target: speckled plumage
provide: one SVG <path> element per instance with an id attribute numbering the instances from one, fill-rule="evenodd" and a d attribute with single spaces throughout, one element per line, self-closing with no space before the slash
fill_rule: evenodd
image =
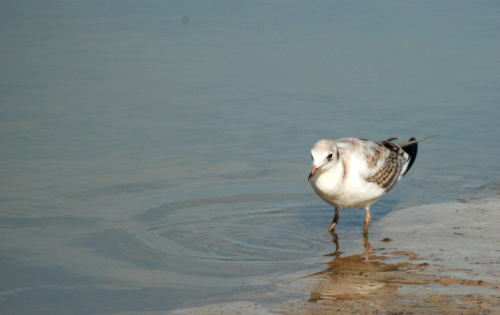
<path id="1" fill-rule="evenodd" d="M 388 191 L 393 187 L 400 178 L 401 170 L 402 172 L 403 167 L 407 162 L 409 158 L 407 154 L 400 148 L 394 145 L 392 146 L 387 146 L 386 148 L 390 152 L 386 158 L 381 168 L 373 175 L 366 178 L 367 181 L 375 183 Z"/>

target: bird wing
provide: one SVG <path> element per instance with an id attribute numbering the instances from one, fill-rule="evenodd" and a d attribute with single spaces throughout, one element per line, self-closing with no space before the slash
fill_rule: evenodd
<path id="1" fill-rule="evenodd" d="M 385 151 L 385 157 L 382 162 L 380 167 L 377 168 L 373 174 L 365 178 L 369 182 L 375 183 L 382 188 L 388 191 L 402 178 L 401 174 L 402 175 L 406 169 L 409 161 L 409 157 L 407 153 L 402 150 L 399 146 L 391 142 L 387 142 L 381 145 Z"/>
<path id="2" fill-rule="evenodd" d="M 408 164 L 408 154 L 397 145 L 391 142 L 399 138 L 393 137 L 380 142 L 376 142 L 363 139 L 355 139 L 351 138 L 339 140 L 340 144 L 337 144 L 341 153 L 343 161 L 347 160 L 347 165 L 351 166 L 351 170 L 357 169 L 360 177 L 369 182 L 375 183 L 382 188 L 388 191 L 394 186 L 406 169 Z"/>
<path id="3" fill-rule="evenodd" d="M 376 142 L 364 139 L 350 138 L 346 138 L 335 141 L 340 153 L 344 167 L 344 177 L 354 176 L 358 176 L 367 181 L 375 183 L 385 189 L 389 190 L 397 181 L 402 169 L 401 162 L 398 158 L 398 147 L 390 141 L 397 139 L 391 138 L 381 142 Z"/>
<path id="4" fill-rule="evenodd" d="M 376 142 L 364 139 L 350 138 L 341 139 L 336 141 L 338 147 L 344 164 L 345 174 L 354 171 L 358 172 L 359 176 L 365 180 L 376 184 L 380 187 L 388 191 L 398 182 L 409 169 L 416 156 L 416 143 L 433 137 L 434 136 L 416 140 L 412 138 L 407 142 L 396 144 L 391 142 L 400 138 L 392 137 L 380 142 Z M 410 148 L 414 151 L 410 152 Z"/>

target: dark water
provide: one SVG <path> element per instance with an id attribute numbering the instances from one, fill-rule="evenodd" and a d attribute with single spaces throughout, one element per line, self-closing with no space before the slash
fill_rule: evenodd
<path id="1" fill-rule="evenodd" d="M 413 205 L 497 196 L 499 191 L 500 95 L 500 6 L 495 2 L 454 1 L 409 3 L 355 4 L 340 2 L 171 1 L 165 2 L 135 2 L 131 1 L 41 2 L 6 1 L 0 4 L 0 260 L 0 309 L 5 313 L 148 313 L 236 300 L 247 300 L 270 305 L 290 299 L 293 294 L 277 287 L 284 282 L 322 270 L 323 255 L 335 251 L 330 234 L 322 234 L 331 221 L 333 209 L 317 198 L 306 181 L 310 165 L 309 150 L 317 139 L 352 136 L 381 140 L 390 137 L 442 135 L 421 144 L 417 161 L 406 178 L 371 209 L 375 220 L 388 212 Z M 364 211 L 342 211 L 338 230 L 341 246 L 359 245 Z"/>

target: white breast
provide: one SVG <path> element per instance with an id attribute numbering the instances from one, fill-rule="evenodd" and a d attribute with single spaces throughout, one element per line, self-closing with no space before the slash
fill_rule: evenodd
<path id="1" fill-rule="evenodd" d="M 360 208 L 364 208 L 372 204 L 385 194 L 386 190 L 374 183 L 366 181 L 360 174 L 366 173 L 367 164 L 364 160 L 356 157 L 356 154 L 352 154 L 347 164 L 341 159 L 335 166 L 327 171 L 319 173 L 311 182 L 312 187 L 319 196 L 328 203 L 335 207 L 343 209 Z"/>

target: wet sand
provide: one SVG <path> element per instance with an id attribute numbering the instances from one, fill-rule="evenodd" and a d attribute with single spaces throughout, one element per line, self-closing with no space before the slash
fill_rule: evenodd
<path id="1" fill-rule="evenodd" d="M 267 307 L 248 301 L 243 301 L 175 311 L 176 314 L 381 314 L 500 314 L 500 230 L 498 226 L 500 219 L 500 200 L 429 205 L 394 211 L 371 226 L 369 238 L 360 241 L 358 249 L 342 249 L 342 239 L 332 234 L 339 249 L 331 254 L 331 261 L 327 262 L 324 270 L 283 285 L 295 294 L 302 289 L 305 297 L 292 300 L 271 307 Z"/>

